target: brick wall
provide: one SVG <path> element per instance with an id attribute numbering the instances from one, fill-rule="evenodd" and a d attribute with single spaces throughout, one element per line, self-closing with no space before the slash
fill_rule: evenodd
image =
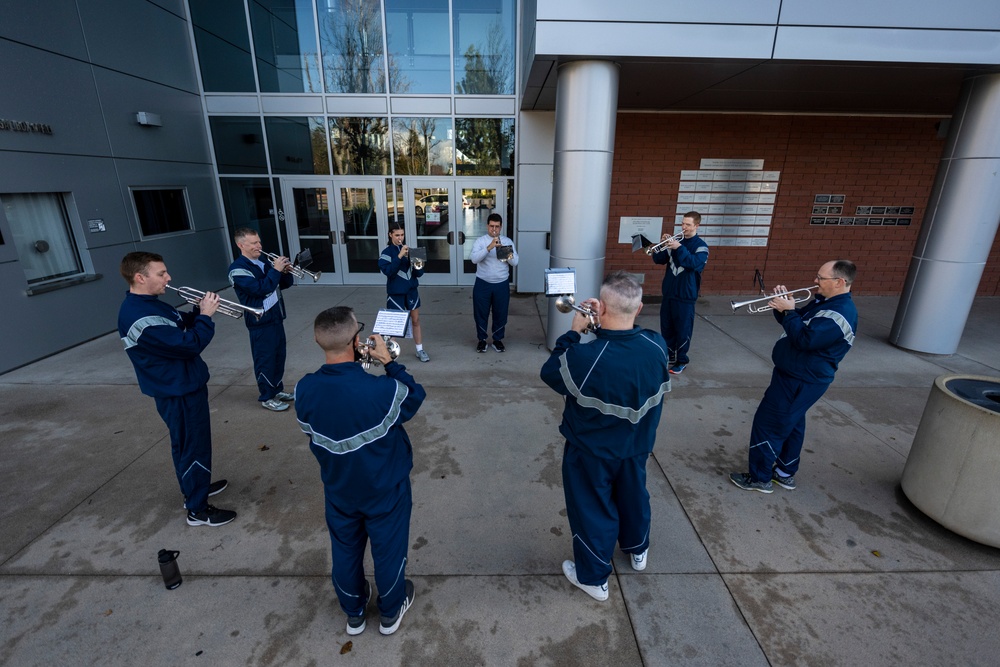
<path id="1" fill-rule="evenodd" d="M 663 269 L 642 252 L 632 253 L 630 246 L 618 243 L 620 217 L 663 216 L 665 229 L 672 229 L 681 170 L 698 170 L 702 158 L 764 159 L 764 170 L 781 172 L 770 236 L 766 247 L 712 246 L 702 285 L 702 294 L 753 294 L 754 269 L 761 269 L 769 286 L 782 283 L 794 288 L 810 285 L 818 267 L 828 259 L 845 258 L 855 261 L 860 269 L 854 292 L 869 295 L 900 295 L 946 141 L 937 137 L 937 119 L 750 115 L 619 114 L 617 124 L 606 267 L 646 273 L 645 294 L 658 296 Z M 855 206 L 880 205 L 915 206 L 911 225 L 903 227 L 809 225 L 815 194 L 846 194 L 843 215 L 854 215 Z M 994 243 L 979 289 L 979 296 L 1000 296 L 1000 237 Z"/>

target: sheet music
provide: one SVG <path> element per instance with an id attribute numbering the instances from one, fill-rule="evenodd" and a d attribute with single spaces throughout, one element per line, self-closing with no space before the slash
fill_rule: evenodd
<path id="1" fill-rule="evenodd" d="M 552 296 L 575 294 L 575 268 L 553 268 L 545 270 L 546 296 Z"/>
<path id="2" fill-rule="evenodd" d="M 409 311 L 402 311 L 382 309 L 378 311 L 374 325 L 372 327 L 372 332 L 377 334 L 398 337 L 412 338 L 412 330 Z"/>

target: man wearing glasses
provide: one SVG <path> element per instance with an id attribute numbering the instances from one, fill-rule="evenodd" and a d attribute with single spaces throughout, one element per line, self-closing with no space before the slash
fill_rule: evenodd
<path id="1" fill-rule="evenodd" d="M 773 371 L 771 381 L 754 416 L 749 447 L 749 473 L 731 473 L 730 479 L 739 488 L 768 494 L 773 492 L 773 482 L 790 491 L 796 488 L 795 475 L 799 467 L 801 449 L 803 445 L 806 413 L 821 397 L 832 382 L 839 363 L 853 346 L 857 327 L 857 311 L 850 292 L 857 268 L 849 259 L 826 262 L 815 277 L 817 297 L 805 306 L 796 309 L 793 298 L 777 296 L 768 302 L 784 332 L 772 349 Z M 774 294 L 787 293 L 786 286 L 778 285 Z"/>
<path id="2" fill-rule="evenodd" d="M 405 578 L 412 502 L 409 474 L 413 464 L 412 447 L 403 424 L 415 415 L 426 393 L 402 365 L 392 358 L 381 335 L 372 336 L 371 358 L 381 363 L 385 375 L 369 374 L 355 361 L 364 325 L 356 320 L 352 308 L 340 306 L 322 311 L 314 321 L 314 335 L 325 356 L 325 364 L 296 383 L 295 407 L 300 427 L 310 437 L 310 449 L 319 462 L 324 489 L 326 519 L 331 538 L 333 584 L 342 610 L 347 614 L 347 635 L 358 635 L 365 630 L 368 603 L 373 592 L 365 577 L 364 564 L 365 549 L 370 541 L 382 635 L 394 634 L 414 598 L 413 582 Z"/>

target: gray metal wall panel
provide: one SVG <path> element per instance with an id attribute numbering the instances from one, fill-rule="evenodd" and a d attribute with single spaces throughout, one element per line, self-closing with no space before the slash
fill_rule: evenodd
<path id="1" fill-rule="evenodd" d="M 430 97 L 403 97 L 395 96 L 390 99 L 390 105 L 393 114 L 425 115 L 430 114 L 451 114 L 451 98 L 447 97 L 434 98 Z"/>
<path id="2" fill-rule="evenodd" d="M 521 228 L 518 233 L 517 247 L 519 262 L 517 269 L 517 293 L 544 293 L 544 269 L 549 268 L 549 251 L 546 247 L 547 232 L 525 231 Z M 523 225 L 523 218 L 519 218 L 519 225 Z"/>
<path id="3" fill-rule="evenodd" d="M 13 120 L 49 124 L 54 134 L 46 135 L 30 132 L 0 132 L 0 150 L 110 155 L 110 148 L 103 127 L 103 118 L 90 65 L 51 53 L 6 41 L 0 41 L 0 63 L 18 63 L 16 67 L 6 66 L 0 83 L 0 98 L 3 106 L 2 117 Z"/>
<path id="4" fill-rule="evenodd" d="M 932 0 L 840 0 L 836 2 L 817 2 L 813 0 L 782 0 L 780 22 L 784 25 L 794 24 L 809 25 L 930 28 L 939 29 L 961 28 L 979 30 L 1000 30 L 1000 4 L 995 0 L 954 0 L 947 2 Z"/>
<path id="5" fill-rule="evenodd" d="M 796 27 L 782 26 L 778 28 L 774 48 L 774 59 L 864 62 L 951 63 L 958 64 L 1000 64 L 1000 32 L 978 32 L 912 29 Z"/>
<path id="6" fill-rule="evenodd" d="M 523 231 L 534 231 L 549 232 L 551 227 L 552 179 L 553 165 L 522 164 L 519 169 L 518 180 L 518 195 L 519 199 L 518 230 Z M 525 259 L 522 254 L 519 258 L 519 268 L 525 269 Z M 547 258 L 541 267 L 547 268 Z"/>
<path id="7" fill-rule="evenodd" d="M 779 9 L 783 4 L 778 0 L 702 0 L 698 3 L 685 0 L 617 0 L 611 3 L 604 0 L 537 0 L 537 16 L 539 20 L 556 20 L 649 22 L 759 24 L 773 24 L 777 22 Z"/>
<path id="8" fill-rule="evenodd" d="M 94 76 L 102 102 L 104 114 L 114 156 L 141 159 L 171 160 L 211 164 L 211 153 L 204 127 L 204 120 L 201 103 L 198 95 L 109 70 L 95 68 Z M 162 126 L 140 126 L 136 119 L 136 111 L 152 112 L 161 116 Z"/>
<path id="9" fill-rule="evenodd" d="M 47 0 L 46 2 L 10 1 L 0 3 L 0 38 L 8 38 L 22 43 L 35 45 L 40 48 L 82 60 L 87 59 L 87 49 L 75 0 Z M 18 62 L 4 59 L 5 63 Z"/>
<path id="10" fill-rule="evenodd" d="M 197 93 L 198 89 L 193 53 L 190 48 L 187 22 L 178 16 L 148 2 L 112 0 L 89 0 L 80 3 L 80 11 L 92 62 L 101 66 Z"/>
<path id="11" fill-rule="evenodd" d="M 659 23 L 596 23 L 561 21 L 563 22 L 538 22 L 535 45 L 536 56 L 553 55 L 575 56 L 592 58 L 637 57 L 739 58 L 764 59 L 771 57 L 775 31 L 774 26 L 673 24 Z"/>

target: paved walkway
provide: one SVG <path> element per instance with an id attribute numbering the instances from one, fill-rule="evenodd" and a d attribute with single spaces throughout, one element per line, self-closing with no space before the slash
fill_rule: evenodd
<path id="1" fill-rule="evenodd" d="M 934 377 L 950 371 L 1000 376 L 1000 299 L 979 299 L 958 354 L 944 357 L 908 353 L 886 343 L 897 300 L 859 296 L 860 333 L 831 390 L 811 412 L 798 489 L 765 495 L 737 490 L 726 476 L 745 467 L 749 423 L 770 374 L 769 352 L 780 331 L 769 315 L 731 314 L 728 296 L 701 299 L 690 368 L 674 382 L 648 469 L 654 521 L 648 570 L 635 574 L 619 553 L 609 601 L 600 604 L 566 583 L 559 565 L 572 554 L 560 478 L 560 399 L 537 378 L 545 358 L 544 296 L 514 297 L 506 353 L 475 354 L 470 288 L 421 288 L 428 365 L 416 362 L 411 341 L 403 342 L 403 359 L 429 396 L 408 429 L 415 449 L 409 574 L 416 584 L 416 601 L 395 636 L 379 636 L 373 616 L 364 635 L 349 639 L 329 579 L 329 551 L 318 468 L 292 412 L 274 414 L 258 408 L 244 325 L 218 316 L 216 337 L 204 355 L 209 366 L 216 476 L 231 480 L 216 504 L 239 511 L 236 522 L 216 529 L 187 527 L 171 465 L 167 434 L 150 398 L 140 395 L 119 339 L 113 333 L 0 377 L 2 540 L 0 547 L 0 664 L 9 665 L 786 665 L 996 665 L 1000 649 L 1000 551 L 954 535 L 919 513 L 902 494 L 898 481 Z M 385 298 L 381 287 L 302 287 L 288 291 L 289 381 L 317 368 L 324 359 L 312 339 L 311 320 L 324 307 L 350 304 L 369 323 Z M 155 561 L 160 548 L 179 549 L 184 585 L 166 592 Z M 656 329 L 657 306 L 644 310 L 640 323 Z"/>

